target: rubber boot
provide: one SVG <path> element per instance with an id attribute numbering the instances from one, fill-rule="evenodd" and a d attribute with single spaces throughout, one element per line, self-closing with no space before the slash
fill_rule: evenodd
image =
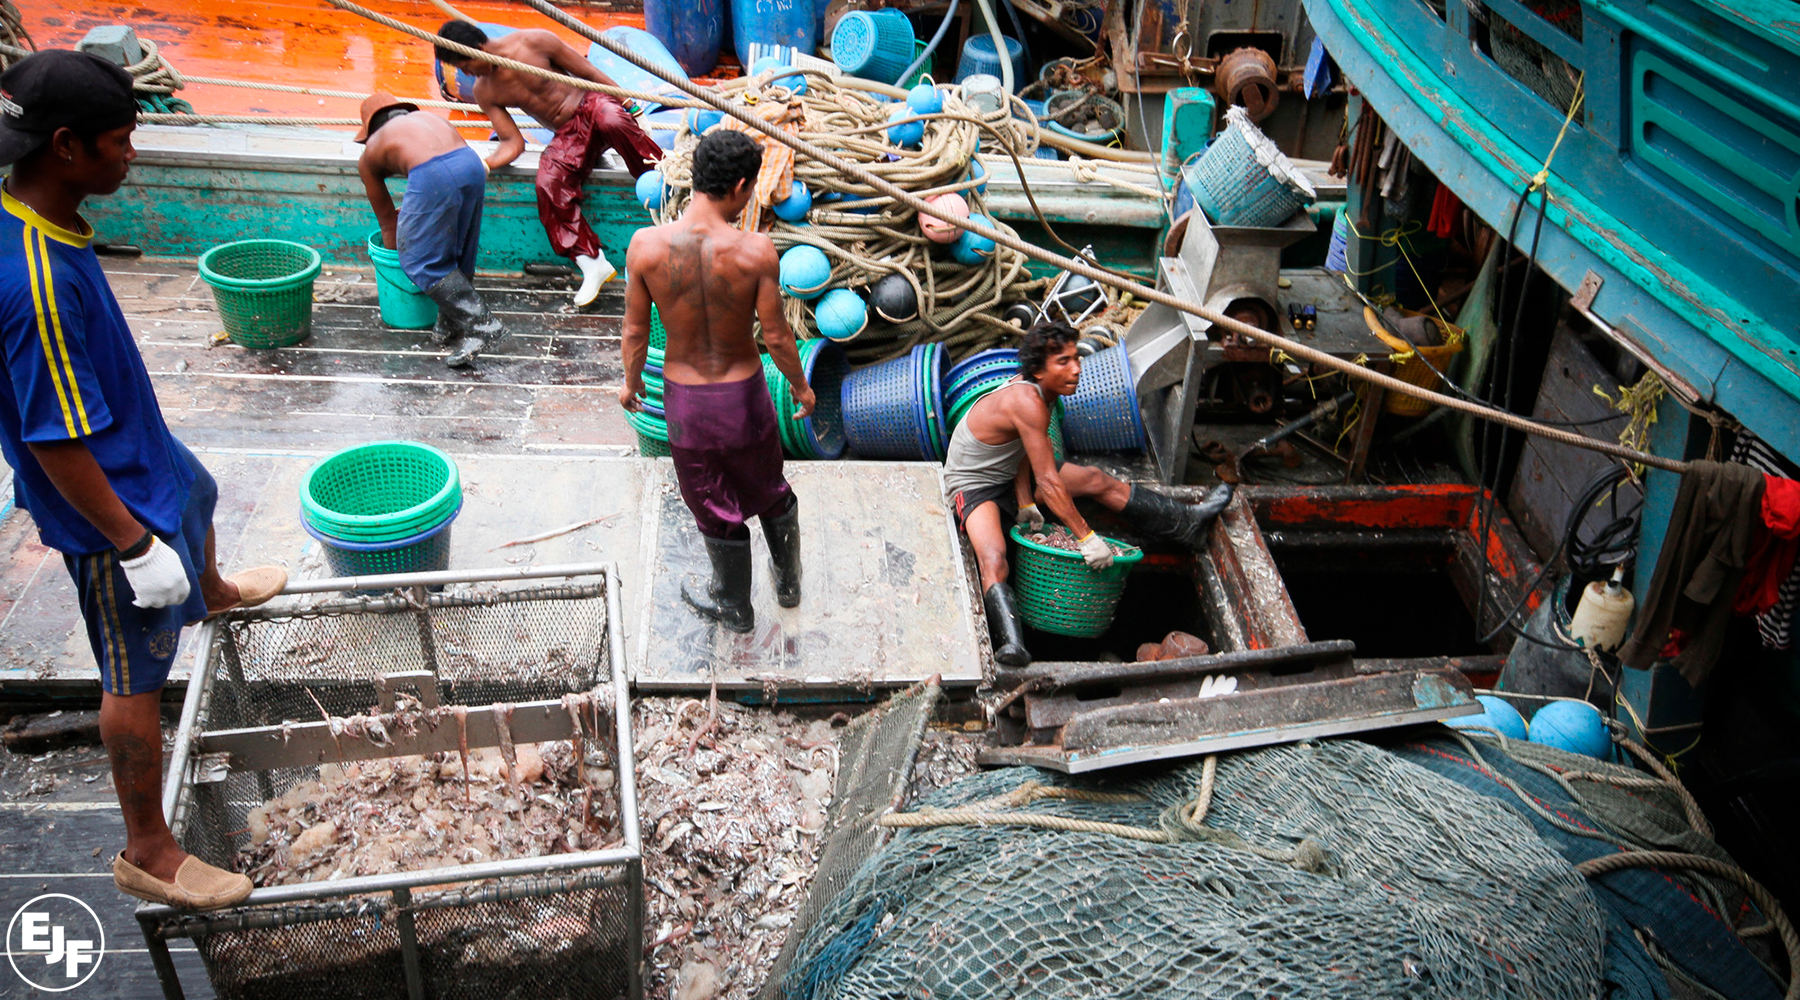
<path id="1" fill-rule="evenodd" d="M 602 253 L 593 257 L 578 255 L 573 259 L 582 277 L 582 281 L 574 297 L 574 303 L 578 308 L 585 307 L 597 299 L 601 286 L 616 275 L 616 270 Z"/>
<path id="2" fill-rule="evenodd" d="M 1121 514 L 1128 523 L 1146 533 L 1163 540 L 1178 543 L 1198 552 L 1206 546 L 1210 525 L 1232 500 L 1233 492 L 1232 484 L 1220 484 L 1212 488 L 1199 504 L 1191 504 L 1141 486 L 1134 486 Z"/>
<path id="3" fill-rule="evenodd" d="M 774 582 L 778 604 L 786 609 L 800 606 L 802 573 L 797 498 L 783 514 L 775 516 L 764 515 L 760 519 L 771 554 L 771 574 Z"/>
<path id="4" fill-rule="evenodd" d="M 432 335 L 435 343 L 452 345 L 451 353 L 446 357 L 446 363 L 453 367 L 466 366 L 480 352 L 506 336 L 507 330 L 489 309 L 468 278 L 459 271 L 452 271 L 425 291 L 439 305 L 439 321 Z"/>
<path id="5" fill-rule="evenodd" d="M 1031 656 L 1024 644 L 1024 626 L 1017 610 L 1015 595 L 1009 584 L 1002 582 L 990 586 L 984 594 L 984 602 L 995 663 L 1009 667 L 1022 667 L 1031 664 Z"/>
<path id="6" fill-rule="evenodd" d="M 682 581 L 681 592 L 683 599 L 696 610 L 732 632 L 749 633 L 754 629 L 754 615 L 751 602 L 752 564 L 750 539 L 736 540 L 703 537 L 712 570 L 711 581 L 703 581 L 691 575 Z"/>

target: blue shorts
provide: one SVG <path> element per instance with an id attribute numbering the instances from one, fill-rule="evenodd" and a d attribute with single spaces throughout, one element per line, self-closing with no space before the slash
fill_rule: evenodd
<path id="1" fill-rule="evenodd" d="M 104 691 L 116 695 L 135 695 L 162 689 L 175 657 L 181 627 L 200 621 L 208 614 L 198 578 L 218 496 L 216 481 L 185 446 L 176 440 L 175 445 L 195 473 L 178 536 L 158 536 L 178 554 L 187 572 L 191 590 L 185 603 L 165 608 L 144 609 L 132 603 L 134 595 L 114 549 L 88 555 L 63 555 L 76 588 L 91 647 L 100 669 Z"/>
<path id="2" fill-rule="evenodd" d="M 399 210 L 396 236 L 400 267 L 421 291 L 426 291 L 454 270 L 459 270 L 467 277 L 473 278 L 478 254 L 482 209 L 487 174 L 477 153 L 466 147 L 437 156 L 413 168 L 407 176 L 407 186 Z"/>

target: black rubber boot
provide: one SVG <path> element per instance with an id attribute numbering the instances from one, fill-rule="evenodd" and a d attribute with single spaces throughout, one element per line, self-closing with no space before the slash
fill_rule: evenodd
<path id="1" fill-rule="evenodd" d="M 1212 488 L 1199 504 L 1190 504 L 1142 486 L 1134 486 L 1121 515 L 1131 525 L 1155 537 L 1180 544 L 1197 551 L 1206 546 L 1210 525 L 1232 500 L 1233 492 L 1232 484 L 1220 484 Z"/>
<path id="2" fill-rule="evenodd" d="M 794 608 L 800 606 L 802 572 L 797 498 L 784 514 L 773 516 L 765 515 L 760 518 L 771 555 L 771 571 L 779 606 L 786 608 Z"/>
<path id="3" fill-rule="evenodd" d="M 506 329 L 492 313 L 467 277 L 459 271 L 453 271 L 425 291 L 439 305 L 439 318 L 432 335 L 433 343 L 454 345 L 445 362 L 452 367 L 468 365 L 481 351 L 508 335 Z"/>
<path id="4" fill-rule="evenodd" d="M 1009 667 L 1022 667 L 1031 664 L 1031 656 L 1024 644 L 1024 627 L 1016 606 L 1015 596 L 1009 584 L 1002 582 L 990 586 L 983 596 L 995 663 Z"/>
<path id="5" fill-rule="evenodd" d="M 702 536 L 713 571 L 709 582 L 690 576 L 683 580 L 681 590 L 683 599 L 702 615 L 713 619 L 728 630 L 739 633 L 750 633 L 754 627 L 754 615 L 751 600 L 751 545 L 748 539 L 738 540 L 718 539 Z"/>

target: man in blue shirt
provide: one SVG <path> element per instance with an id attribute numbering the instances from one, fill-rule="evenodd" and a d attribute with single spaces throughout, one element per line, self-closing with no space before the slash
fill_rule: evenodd
<path id="1" fill-rule="evenodd" d="M 229 906 L 250 893 L 250 880 L 188 856 L 173 838 L 162 815 L 160 696 L 183 626 L 224 610 L 266 602 L 286 585 L 286 571 L 271 566 L 224 578 L 216 567 L 211 522 L 217 491 L 213 478 L 166 428 L 145 365 L 91 247 L 92 229 L 77 212 L 83 198 L 116 192 L 136 155 L 130 141 L 137 111 L 128 73 L 96 57 L 60 49 L 31 55 L 0 75 L 0 165 L 15 165 L 0 190 L 0 344 L 8 377 L 0 381 L 0 449 L 13 469 L 17 505 L 31 514 L 45 543 L 62 552 L 76 588 L 103 685 L 100 723 L 126 828 L 127 846 L 114 861 L 115 884 L 131 896 L 188 908 Z"/>

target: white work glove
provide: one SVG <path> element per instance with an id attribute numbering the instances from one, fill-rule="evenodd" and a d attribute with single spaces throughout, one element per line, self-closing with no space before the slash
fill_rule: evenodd
<path id="1" fill-rule="evenodd" d="M 190 594 L 190 585 L 186 571 L 178 555 L 160 539 L 153 537 L 150 549 L 136 559 L 120 560 L 120 565 L 134 593 L 133 604 L 141 608 L 159 608 L 175 606 L 185 601 Z"/>
<path id="2" fill-rule="evenodd" d="M 1041 531 L 1045 526 L 1046 520 L 1037 504 L 1033 503 L 1022 506 L 1017 512 L 1015 522 L 1019 526 L 1024 527 L 1031 531 Z"/>
<path id="3" fill-rule="evenodd" d="M 1079 551 L 1090 569 L 1103 569 L 1111 566 L 1113 562 L 1113 555 L 1110 545 L 1096 532 L 1091 531 L 1079 541 Z"/>

